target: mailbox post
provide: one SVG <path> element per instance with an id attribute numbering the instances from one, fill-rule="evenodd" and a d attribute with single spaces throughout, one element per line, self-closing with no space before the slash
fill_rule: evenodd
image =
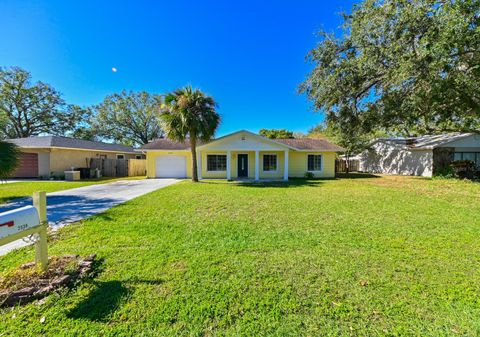
<path id="1" fill-rule="evenodd" d="M 40 263 L 43 271 L 46 271 L 48 267 L 48 257 L 47 234 L 47 230 L 48 224 L 46 210 L 46 194 L 45 190 L 40 192 L 35 192 L 33 195 L 33 205 L 37 210 L 39 218 L 40 224 L 37 241 L 35 243 L 36 249 L 35 256 L 35 260 L 36 264 Z"/>
<path id="2" fill-rule="evenodd" d="M 47 228 L 48 224 L 46 212 L 46 192 L 36 192 L 33 196 L 33 201 L 34 207 L 28 206 L 2 213 L 0 213 L 0 246 L 30 235 L 35 235 L 37 239 L 35 243 L 36 249 L 35 258 L 35 262 L 40 264 L 43 271 L 47 271 L 48 265 L 47 238 Z"/>

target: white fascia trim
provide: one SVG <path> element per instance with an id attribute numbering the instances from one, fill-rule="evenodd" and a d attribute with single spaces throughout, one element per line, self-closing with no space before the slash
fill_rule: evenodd
<path id="1" fill-rule="evenodd" d="M 408 147 L 405 149 L 412 151 L 423 151 L 432 150 L 436 147 L 430 146 L 426 147 L 422 147 L 414 148 L 408 148 Z"/>
<path id="2" fill-rule="evenodd" d="M 213 140 L 205 144 L 203 144 L 199 146 L 197 146 L 197 148 L 201 148 L 210 146 L 212 144 L 225 139 L 232 136 L 242 133 L 245 133 L 253 137 L 259 138 L 265 141 L 273 143 L 283 148 L 286 148 L 294 150 L 299 150 L 295 148 L 290 146 L 262 136 L 246 130 L 241 130 L 236 132 L 235 132 L 221 137 Z"/>
<path id="3" fill-rule="evenodd" d="M 191 152 L 190 149 L 183 150 L 175 149 L 140 149 L 136 151 L 145 152 Z"/>
<path id="4" fill-rule="evenodd" d="M 309 149 L 306 149 L 302 150 L 295 150 L 299 152 L 317 153 L 319 152 L 324 153 L 335 153 L 344 152 L 342 151 L 326 150 L 319 150 Z"/>

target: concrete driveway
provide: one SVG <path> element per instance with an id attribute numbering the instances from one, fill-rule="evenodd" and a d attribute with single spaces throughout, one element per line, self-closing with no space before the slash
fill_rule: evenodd
<path id="1" fill-rule="evenodd" d="M 173 184 L 180 180 L 174 179 L 149 179 L 147 180 L 126 180 L 103 184 L 93 185 L 50 193 L 47 196 L 47 215 L 50 227 L 55 230 L 73 222 L 76 222 L 107 210 L 115 206 L 142 195 Z M 33 204 L 31 198 L 23 198 L 14 200 L 6 204 L 0 204 L 0 213 L 13 209 Z M 18 240 L 0 247 L 0 256 L 5 254 L 14 249 L 22 247 L 32 243 L 22 240 Z"/>

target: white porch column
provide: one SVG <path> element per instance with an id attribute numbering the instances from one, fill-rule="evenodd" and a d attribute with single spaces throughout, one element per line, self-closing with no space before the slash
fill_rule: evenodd
<path id="1" fill-rule="evenodd" d="M 289 150 L 285 150 L 284 153 L 284 180 L 287 181 L 288 181 L 289 173 Z"/>
<path id="2" fill-rule="evenodd" d="M 227 151 L 227 163 L 226 161 L 227 168 L 226 166 L 227 174 L 227 180 L 231 180 L 231 150 Z"/>
<path id="3" fill-rule="evenodd" d="M 197 151 L 197 173 L 199 181 L 201 178 L 202 180 L 202 158 L 201 151 Z"/>
<path id="4" fill-rule="evenodd" d="M 255 152 L 255 181 L 259 181 L 259 152 L 257 149 Z"/>

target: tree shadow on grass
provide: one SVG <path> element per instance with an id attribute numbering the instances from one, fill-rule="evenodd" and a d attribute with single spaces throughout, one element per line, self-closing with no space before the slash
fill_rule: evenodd
<path id="1" fill-rule="evenodd" d="M 109 210 L 107 210 L 107 211 L 103 213 L 99 213 L 94 216 L 95 217 L 87 218 L 86 220 L 90 219 L 94 221 L 101 219 L 102 220 L 107 221 L 111 221 L 116 220 L 109 214 Z M 115 207 L 117 210 L 124 205 L 119 205 Z"/>
<path id="2" fill-rule="evenodd" d="M 373 174 L 353 172 L 354 173 L 336 173 L 336 178 L 339 179 L 357 179 L 376 178 L 381 178 L 381 176 Z"/>
<path id="3" fill-rule="evenodd" d="M 91 291 L 87 298 L 81 302 L 67 314 L 67 318 L 86 319 L 97 322 L 102 322 L 108 319 L 111 313 L 115 312 L 119 308 L 122 301 L 129 293 L 128 288 L 123 285 L 123 282 L 119 281 L 108 281 L 106 282 L 95 282 L 95 289 Z"/>
<path id="4" fill-rule="evenodd" d="M 341 173 L 337 173 L 335 178 L 321 178 L 313 179 L 295 178 L 291 178 L 287 181 L 265 181 L 255 182 L 250 180 L 248 181 L 238 181 L 234 182 L 237 186 L 253 188 L 292 188 L 308 186 L 313 187 L 319 187 L 327 181 L 342 179 L 354 179 L 377 178 L 381 178 L 381 176 L 365 173 L 351 173 L 347 174 Z"/>
<path id="5" fill-rule="evenodd" d="M 112 314 L 120 308 L 122 302 L 131 294 L 132 290 L 127 287 L 127 284 L 135 284 L 158 285 L 164 282 L 161 280 L 143 280 L 123 281 L 113 280 L 111 281 L 99 282 L 94 282 L 95 289 L 90 292 L 87 298 L 81 302 L 67 314 L 67 318 L 78 319 L 87 319 L 96 322 L 107 322 Z"/>
<path id="6" fill-rule="evenodd" d="M 325 182 L 323 180 L 333 180 L 331 179 L 326 179 L 310 180 L 298 178 L 291 178 L 287 181 L 262 181 L 258 182 L 248 181 L 239 181 L 235 182 L 235 185 L 240 187 L 255 188 L 294 188 L 307 186 L 314 187 L 318 187 Z"/>

